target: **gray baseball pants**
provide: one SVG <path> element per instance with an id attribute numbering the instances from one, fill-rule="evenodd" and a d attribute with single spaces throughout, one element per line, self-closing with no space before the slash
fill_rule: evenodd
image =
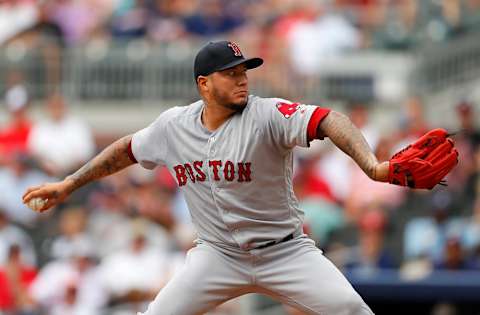
<path id="1" fill-rule="evenodd" d="M 159 293 L 143 315 L 193 315 L 202 314 L 231 299 L 249 293 L 258 293 L 267 295 L 280 302 L 291 306 L 308 314 L 335 315 L 347 315 L 374 314 L 337 268 L 330 262 L 307 236 L 301 235 L 292 240 L 265 248 L 246 251 L 230 248 L 224 248 L 201 241 L 188 252 L 185 264 Z"/>

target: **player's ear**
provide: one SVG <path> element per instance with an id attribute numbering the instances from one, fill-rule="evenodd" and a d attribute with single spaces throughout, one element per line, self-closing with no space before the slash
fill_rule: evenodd
<path id="1" fill-rule="evenodd" d="M 204 76 L 198 76 L 197 79 L 197 86 L 199 90 L 200 91 L 207 92 L 208 90 L 208 77 Z"/>

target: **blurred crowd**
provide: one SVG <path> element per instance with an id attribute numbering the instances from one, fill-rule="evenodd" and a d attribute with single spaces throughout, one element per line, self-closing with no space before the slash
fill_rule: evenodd
<path id="1" fill-rule="evenodd" d="M 479 27 L 480 19 L 480 0 L 429 0 L 425 1 L 407 0 L 248 0 L 231 1 L 221 0 L 48 0 L 41 1 L 25 0 L 2 0 L 0 4 L 0 43 L 6 41 L 14 34 L 35 27 L 55 35 L 66 45 L 82 44 L 94 38 L 111 39 L 125 39 L 144 38 L 155 42 L 176 41 L 186 38 L 207 36 L 211 37 L 227 34 L 242 34 L 253 37 L 261 36 L 266 41 L 272 37 L 290 39 L 296 42 L 307 39 L 315 33 L 324 33 L 335 38 L 340 46 L 347 44 L 353 47 L 377 47 L 398 49 L 411 47 L 425 41 L 442 41 Z M 328 43 L 321 41 L 317 44 L 322 46 Z"/>
<path id="2" fill-rule="evenodd" d="M 144 308 L 182 263 L 186 252 L 192 246 L 195 235 L 184 199 L 166 168 L 147 171 L 137 165 L 81 189 L 57 209 L 41 214 L 35 213 L 22 204 L 21 197 L 27 187 L 62 178 L 78 168 L 102 148 L 97 145 L 95 135 L 87 123 L 69 112 L 68 100 L 57 92 L 44 100 L 43 118 L 33 119 L 30 113 L 30 96 L 21 81 L 13 75 L 3 101 L 9 117 L 0 129 L 0 267 L 0 314 L 17 315 L 63 314 L 86 315 L 104 314 L 106 308 L 110 314 L 131 314 Z M 423 277 L 436 270 L 480 270 L 480 127 L 474 119 L 475 105 L 462 100 L 456 106 L 456 134 L 454 138 L 460 154 L 460 163 L 447 178 L 448 187 L 436 187 L 433 191 L 414 191 L 401 187 L 373 182 L 344 154 L 327 141 L 315 141 L 308 150 L 299 149 L 296 155 L 294 178 L 295 191 L 306 217 L 304 229 L 335 264 L 344 271 L 369 275 L 383 269 L 398 269 L 406 279 Z M 392 132 L 386 135 L 371 121 L 369 104 L 349 103 L 347 114 L 364 135 L 380 161 L 388 160 L 392 154 L 436 126 L 430 126 L 425 119 L 421 97 L 411 97 L 405 101 Z M 239 306 L 231 302 L 224 312 Z"/>
<path id="3" fill-rule="evenodd" d="M 0 46 L 12 46 L 8 54 L 12 60 L 20 60 L 26 52 L 37 52 L 36 65 L 41 59 L 47 71 L 45 82 L 56 87 L 62 79 L 62 53 L 64 49 L 74 47 L 91 48 L 91 53 L 119 45 L 127 45 L 134 58 L 142 59 L 144 47 L 160 48 L 173 43 L 188 51 L 213 38 L 226 38 L 242 43 L 242 48 L 251 55 L 258 55 L 266 60 L 264 71 L 255 75 L 257 80 L 264 82 L 274 90 L 286 90 L 282 78 L 289 77 L 293 83 L 299 78 L 312 77 L 319 73 L 332 57 L 362 49 L 411 50 L 433 43 L 440 43 L 480 30 L 480 0 L 474 0 L 241 0 L 235 1 L 217 0 L 21 0 L 2 0 L 0 4 Z"/>

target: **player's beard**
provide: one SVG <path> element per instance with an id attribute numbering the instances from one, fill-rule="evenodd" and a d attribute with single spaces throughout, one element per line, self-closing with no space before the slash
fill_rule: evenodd
<path id="1" fill-rule="evenodd" d="M 241 112 L 245 109 L 246 105 L 247 102 L 245 101 L 241 103 L 243 104 L 226 103 L 228 104 L 222 105 L 227 108 L 235 111 L 240 113 Z"/>
<path id="2" fill-rule="evenodd" d="M 212 94 L 215 99 L 216 102 L 222 106 L 236 112 L 242 112 L 245 108 L 248 102 L 248 97 L 245 98 L 245 100 L 236 103 L 232 102 L 228 94 L 219 93 L 218 89 L 214 89 Z"/>

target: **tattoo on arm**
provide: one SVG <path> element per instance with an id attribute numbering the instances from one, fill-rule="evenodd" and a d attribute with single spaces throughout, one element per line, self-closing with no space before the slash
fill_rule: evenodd
<path id="1" fill-rule="evenodd" d="M 90 161 L 83 166 L 73 174 L 67 177 L 66 180 L 72 182 L 72 191 L 90 182 L 115 173 L 135 163 L 130 158 L 128 154 L 129 146 L 132 136 L 128 135 L 118 140 L 111 144 Z"/>
<path id="2" fill-rule="evenodd" d="M 333 143 L 340 149 L 351 157 L 368 176 L 373 179 L 377 179 L 376 168 L 378 161 L 365 139 L 360 131 L 351 121 L 348 117 L 340 113 L 333 111 L 331 111 L 323 120 L 319 125 L 317 131 L 317 135 L 324 135 L 330 138 Z"/>

